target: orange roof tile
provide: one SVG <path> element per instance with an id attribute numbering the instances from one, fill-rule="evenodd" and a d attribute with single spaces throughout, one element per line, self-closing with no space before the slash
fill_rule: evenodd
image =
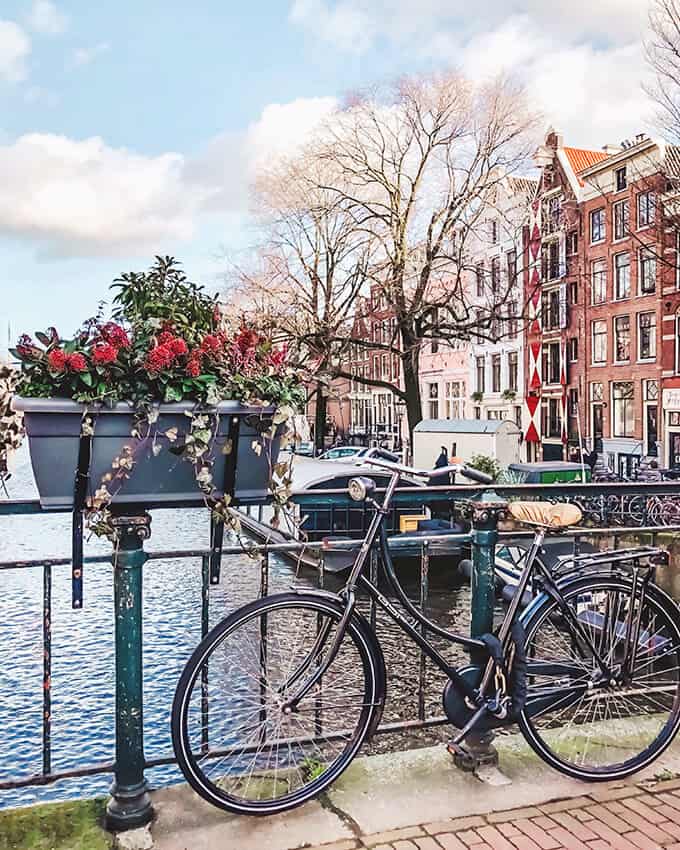
<path id="1" fill-rule="evenodd" d="M 573 170 L 577 174 L 605 159 L 610 155 L 605 152 L 574 148 L 565 146 L 563 149 Z"/>

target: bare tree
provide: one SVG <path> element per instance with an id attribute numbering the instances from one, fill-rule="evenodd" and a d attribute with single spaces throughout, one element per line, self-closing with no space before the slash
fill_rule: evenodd
<path id="1" fill-rule="evenodd" d="M 359 293 L 366 280 L 370 234 L 360 231 L 352 217 L 338 204 L 334 194 L 322 188 L 318 162 L 303 154 L 279 164 L 260 176 L 254 188 L 254 198 L 262 236 L 255 268 L 239 270 L 236 291 L 242 296 L 236 301 L 252 322 L 273 331 L 287 345 L 294 364 L 308 375 L 315 403 L 315 442 L 322 449 L 325 430 L 328 385 L 337 372 L 337 365 L 347 358 L 353 315 Z"/>
<path id="2" fill-rule="evenodd" d="M 418 79 L 406 79 L 353 101 L 329 119 L 307 156 L 316 161 L 322 180 L 319 186 L 335 208 L 351 220 L 355 234 L 364 234 L 371 249 L 366 279 L 380 291 L 396 320 L 391 340 L 359 339 L 354 342 L 374 349 L 380 346 L 400 359 L 403 383 L 390 385 L 393 392 L 405 401 L 410 430 L 422 419 L 418 364 L 421 345 L 435 338 L 448 342 L 486 333 L 508 298 L 500 287 L 482 319 L 469 298 L 473 246 L 479 248 L 482 228 L 487 227 L 497 185 L 504 177 L 525 171 L 534 142 L 535 117 L 528 110 L 523 89 L 506 78 L 476 86 L 455 72 Z M 338 366 L 334 373 L 341 378 L 358 378 L 351 371 Z M 359 379 L 370 386 L 384 384 L 374 376 Z"/>
<path id="3" fill-rule="evenodd" d="M 651 34 L 645 45 L 646 57 L 649 65 L 655 76 L 655 82 L 646 90 L 658 107 L 658 118 L 661 130 L 668 138 L 676 142 L 680 142 L 680 0 L 652 0 L 650 8 L 649 18 Z"/>

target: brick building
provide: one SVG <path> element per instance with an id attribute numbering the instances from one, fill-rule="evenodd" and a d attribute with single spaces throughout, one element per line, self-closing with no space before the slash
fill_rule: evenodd
<path id="1" fill-rule="evenodd" d="M 612 471 L 628 478 L 643 459 L 660 456 L 660 466 L 671 464 L 671 441 L 680 449 L 680 381 L 677 376 L 677 228 L 661 214 L 668 195 L 668 178 L 675 150 L 642 135 L 620 146 L 590 151 L 565 147 L 559 134 L 550 131 L 536 157 L 541 170 L 540 190 L 533 204 L 532 236 L 534 257 L 527 290 L 533 312 L 528 330 L 528 389 L 533 395 L 535 434 L 528 434 L 542 459 L 578 456 L 580 445 L 597 451 Z M 660 408 L 664 389 L 668 391 L 665 418 Z M 534 289 L 538 278 L 541 294 Z"/>

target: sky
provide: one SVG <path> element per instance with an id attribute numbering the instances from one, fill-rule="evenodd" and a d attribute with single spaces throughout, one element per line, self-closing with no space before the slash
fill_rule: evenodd
<path id="1" fill-rule="evenodd" d="M 259 166 L 292 149 L 350 92 L 401 75 L 455 66 L 476 79 L 510 70 L 527 84 L 531 104 L 575 146 L 598 148 L 650 129 L 653 113 L 641 86 L 645 73 L 641 41 L 647 21 L 647 0 L 417 0 L 259 0 L 249 3 L 226 0 L 105 0 L 0 0 L 0 348 L 10 325 L 13 337 L 54 324 L 66 337 L 106 299 L 108 285 L 121 272 L 146 268 L 157 253 L 180 258 L 191 278 L 215 289 L 227 264 L 245 256 L 255 237 L 248 187 Z"/>

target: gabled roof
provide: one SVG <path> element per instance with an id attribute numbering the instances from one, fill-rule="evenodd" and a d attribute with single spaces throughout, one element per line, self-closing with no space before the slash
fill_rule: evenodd
<path id="1" fill-rule="evenodd" d="M 574 172 L 577 174 L 584 170 L 601 161 L 608 158 L 609 154 L 603 151 L 598 151 L 575 148 L 564 146 L 563 150 Z"/>

